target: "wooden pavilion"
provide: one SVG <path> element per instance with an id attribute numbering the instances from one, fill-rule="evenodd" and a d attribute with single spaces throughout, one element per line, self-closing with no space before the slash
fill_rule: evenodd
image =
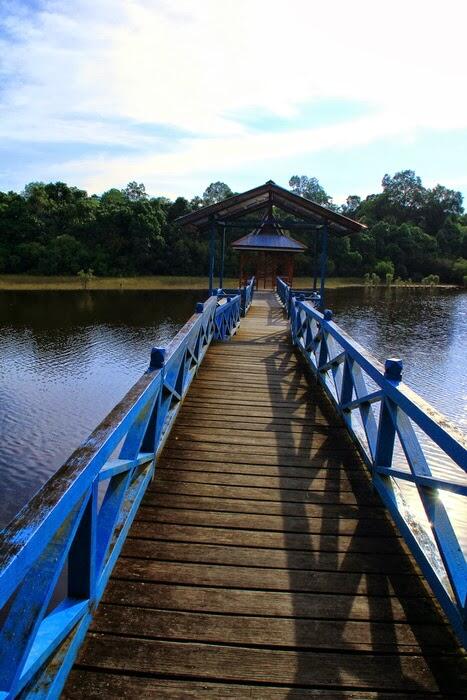
<path id="1" fill-rule="evenodd" d="M 259 227 L 246 235 L 232 242 L 232 248 L 240 252 L 239 281 L 240 288 L 252 274 L 256 277 L 258 288 L 274 288 L 276 276 L 281 276 L 288 284 L 293 285 L 294 255 L 305 251 L 308 246 L 286 235 L 279 225 L 273 214 L 271 201 L 265 216 Z"/>
<path id="2" fill-rule="evenodd" d="M 313 269 L 309 271 L 313 278 L 312 288 L 318 290 L 318 275 L 320 279 L 319 289 L 323 304 L 327 261 L 328 235 L 342 236 L 365 229 L 365 225 L 305 198 L 295 194 L 269 180 L 265 184 L 177 218 L 177 222 L 187 230 L 198 231 L 209 231 L 210 241 L 209 292 L 214 293 L 214 271 L 217 241 L 221 240 L 219 279 L 219 288 L 223 287 L 226 230 L 249 229 L 250 233 L 235 241 L 233 245 L 240 253 L 240 266 L 248 264 L 253 265 L 254 270 L 240 269 L 241 283 L 244 273 L 251 271 L 261 278 L 264 286 L 278 273 L 290 279 L 293 275 L 293 257 L 307 247 L 284 233 L 297 230 L 311 235 Z M 285 219 L 277 219 L 276 210 L 285 214 Z M 252 214 L 260 215 L 261 219 L 251 219 Z"/>

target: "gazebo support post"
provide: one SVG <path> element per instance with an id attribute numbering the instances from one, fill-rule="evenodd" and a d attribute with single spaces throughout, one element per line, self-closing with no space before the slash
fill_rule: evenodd
<path id="1" fill-rule="evenodd" d="M 324 308 L 325 300 L 325 285 L 327 264 L 328 250 L 328 225 L 327 223 L 323 225 L 322 234 L 321 261 L 320 288 L 321 308 Z"/>
<path id="2" fill-rule="evenodd" d="M 314 232 L 313 257 L 313 291 L 317 291 L 318 266 L 318 233 L 315 227 Z"/>
<path id="3" fill-rule="evenodd" d="M 221 254 L 220 268 L 219 275 L 219 288 L 222 289 L 223 287 L 224 273 L 225 251 L 226 228 L 225 224 L 222 231 Z"/>
<path id="4" fill-rule="evenodd" d="M 213 288 L 214 266 L 215 246 L 216 226 L 216 222 L 213 216 L 210 219 L 210 234 L 209 253 L 210 257 L 209 262 L 209 296 L 213 296 Z"/>
<path id="5" fill-rule="evenodd" d="M 243 268 L 244 256 L 243 252 L 240 252 L 239 271 L 239 288 L 243 287 L 242 286 L 243 280 Z"/>

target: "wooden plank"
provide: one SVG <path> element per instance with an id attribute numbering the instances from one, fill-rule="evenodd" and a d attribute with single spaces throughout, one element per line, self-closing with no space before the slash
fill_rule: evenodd
<path id="1" fill-rule="evenodd" d="M 457 660 L 449 656 L 442 656 L 430 658 L 430 665 L 421 656 L 355 654 L 276 650 L 163 641 L 125 637 L 122 644 L 122 637 L 90 633 L 81 655 L 80 664 L 94 668 L 151 674 L 174 675 L 178 677 L 197 678 L 202 671 L 203 677 L 213 680 L 242 681 L 258 683 L 282 683 L 330 687 L 338 677 L 341 684 L 350 687 L 404 691 L 407 686 L 428 692 L 440 691 L 439 682 L 451 691 L 461 691 L 467 678 L 464 674 L 453 674 L 459 667 Z M 435 677 L 430 666 L 434 666 L 437 672 Z"/>
<path id="2" fill-rule="evenodd" d="M 292 391 L 298 388 L 318 392 L 316 384 L 302 376 L 301 378 L 283 378 L 268 374 L 263 375 L 262 377 L 255 373 L 248 375 L 244 373 L 239 374 L 238 367 L 236 371 L 232 370 L 227 370 L 223 371 L 212 368 L 207 375 L 198 375 L 197 383 L 194 389 L 206 387 L 217 389 L 221 393 L 228 394 L 231 388 L 244 389 L 248 391 L 253 391 L 257 390 L 265 392 L 284 392 Z M 319 400 L 319 396 L 316 392 L 316 399 Z"/>
<path id="3" fill-rule="evenodd" d="M 222 415 L 216 411 L 205 408 L 197 412 L 184 405 L 176 422 L 177 427 L 184 425 L 192 427 L 195 423 L 201 427 L 206 427 L 214 430 L 219 426 L 229 427 L 233 429 L 252 430 L 266 432 L 296 433 L 300 434 L 319 433 L 324 435 L 335 434 L 340 434 L 343 429 L 343 425 L 330 425 L 325 418 L 315 418 L 311 421 L 307 420 L 285 419 L 266 417 L 257 417 L 246 420 L 243 415 L 236 415 L 229 413 Z"/>
<path id="4" fill-rule="evenodd" d="M 148 559 L 155 561 L 174 561 L 187 563 L 214 564 L 233 566 L 250 566 L 276 569 L 308 571 L 338 571 L 391 574 L 414 573 L 413 566 L 405 553 L 356 553 L 352 552 L 336 553 L 264 548 L 251 548 L 243 546 L 232 546 L 209 544 L 157 541 L 128 537 L 121 555 L 129 558 Z"/>
<path id="5" fill-rule="evenodd" d="M 368 621 L 435 625 L 446 629 L 446 625 L 442 625 L 437 609 L 427 597 L 381 596 L 358 596 L 341 594 L 267 591 L 229 588 L 211 588 L 207 586 L 195 587 L 183 584 L 152 583 L 113 579 L 104 593 L 104 602 L 124 607 L 128 606 L 209 613 L 236 614 L 240 616 L 263 616 L 271 618 L 277 617 L 347 621 Z"/>
<path id="6" fill-rule="evenodd" d="M 180 524 L 194 524 L 238 528 L 249 530 L 271 530 L 281 532 L 292 532 L 353 535 L 356 531 L 362 536 L 393 536 L 393 528 L 382 508 L 367 510 L 366 517 L 360 517 L 359 510 L 351 507 L 320 506 L 304 504 L 289 504 L 265 503 L 254 501 L 235 501 L 198 497 L 181 497 L 154 492 L 148 493 L 138 513 L 137 518 L 146 521 L 176 522 Z"/>
<path id="7" fill-rule="evenodd" d="M 313 410 L 313 402 L 302 402 L 280 397 L 272 397 L 267 395 L 259 396 L 252 394 L 251 397 L 246 397 L 244 393 L 240 391 L 238 392 L 229 392 L 228 405 L 240 404 L 244 406 L 248 402 L 248 398 L 254 402 L 255 406 L 266 408 L 274 415 L 275 411 L 271 409 L 284 409 L 299 415 L 305 415 Z M 194 391 L 191 395 L 189 393 L 185 400 L 188 405 L 195 403 L 207 404 L 220 403 L 225 404 L 225 398 L 214 392 L 204 395 Z"/>
<path id="8" fill-rule="evenodd" d="M 193 443 L 198 442 L 206 443 L 215 442 L 239 446 L 256 446 L 261 453 L 264 447 L 277 449 L 288 448 L 303 451 L 305 455 L 309 449 L 325 447 L 334 451 L 350 450 L 350 440 L 344 432 L 324 433 L 320 431 L 312 431 L 307 434 L 289 434 L 285 431 L 279 431 L 271 432 L 247 430 L 238 427 L 234 429 L 216 426 L 216 431 L 198 426 L 196 431 L 182 422 L 173 432 L 170 439 L 175 443 L 189 441 Z"/>
<path id="9" fill-rule="evenodd" d="M 263 456 L 276 456 L 300 459 L 302 463 L 314 457 L 317 452 L 322 453 L 329 453 L 335 455 L 342 452 L 349 453 L 349 445 L 334 441 L 338 444 L 332 444 L 329 438 L 321 444 L 303 446 L 303 449 L 298 450 L 293 447 L 274 444 L 266 445 L 262 445 L 260 450 L 256 450 Z M 230 443 L 228 436 L 219 436 L 217 442 L 214 435 L 211 436 L 200 436 L 198 440 L 181 438 L 171 441 L 171 449 L 179 449 L 187 451 L 191 449 L 204 450 L 212 452 L 225 452 L 229 445 L 235 444 L 235 449 L 231 450 L 236 454 L 245 454 L 251 456 L 255 456 L 250 444 L 238 442 Z M 233 435 L 231 440 L 236 440 Z M 194 432 L 192 436 L 197 436 Z"/>
<path id="10" fill-rule="evenodd" d="M 322 411 L 311 404 L 297 405 L 290 401 L 288 405 L 259 401 L 247 402 L 243 399 L 239 398 L 226 400 L 223 396 L 211 397 L 207 400 L 188 394 L 183 404 L 198 411 L 204 407 L 224 412 L 228 415 L 231 413 L 241 415 L 246 419 L 249 417 L 264 416 L 271 418 L 284 418 L 292 420 L 299 418 L 307 419 L 313 421 L 315 414 L 325 416 Z"/>
<path id="11" fill-rule="evenodd" d="M 299 420 L 287 418 L 264 417 L 258 416 L 253 420 L 246 421 L 244 416 L 230 413 L 220 414 L 211 408 L 206 408 L 196 411 L 184 404 L 176 423 L 177 426 L 185 425 L 192 429 L 195 423 L 194 419 L 196 415 L 196 423 L 201 420 L 200 427 L 207 427 L 211 430 L 218 428 L 229 428 L 241 430 L 252 430 L 264 433 L 264 431 L 272 433 L 285 433 L 289 434 L 296 432 L 306 435 L 310 433 L 325 435 L 339 435 L 345 431 L 345 427 L 341 423 L 331 424 L 323 417 L 310 420 L 305 419 Z"/>
<path id="12" fill-rule="evenodd" d="M 347 650 L 413 653 L 421 653 L 421 643 L 424 649 L 444 647 L 446 651 L 455 649 L 453 638 L 446 630 L 438 625 L 420 625 L 412 627 L 408 624 L 388 622 L 371 623 L 342 620 L 314 620 L 299 618 L 281 618 L 216 614 L 201 612 L 170 611 L 135 607 L 125 607 L 103 604 L 99 617 L 91 627 L 94 632 L 177 641 L 197 641 L 213 643 L 264 646 L 272 648 L 314 648 L 336 650 Z"/>
<path id="13" fill-rule="evenodd" d="M 163 454 L 157 466 L 158 473 L 165 472 L 174 472 L 180 469 L 208 474 L 222 473 L 234 476 L 243 475 L 251 477 L 256 476 L 267 479 L 276 480 L 280 479 L 327 480 L 331 487 L 336 482 L 342 484 L 371 485 L 367 473 L 362 473 L 361 468 L 355 465 L 342 467 L 336 472 L 325 467 L 298 467 L 269 465 L 267 466 L 249 463 L 245 464 L 224 461 L 220 459 L 215 461 L 205 461 L 193 459 L 180 459 L 174 456 L 169 457 Z"/>
<path id="14" fill-rule="evenodd" d="M 219 683 L 201 681 L 164 679 L 102 672 L 80 668 L 72 672 L 63 697 L 72 700 L 81 700 L 85 698 L 120 698 L 124 700 L 133 700 L 137 698 L 143 700 L 193 700 L 264 700 L 266 693 L 268 700 L 291 700 L 295 691 L 289 686 L 256 685 Z M 362 700 L 361 694 L 357 691 L 314 689 L 299 688 L 298 692 L 300 700 Z M 365 700 L 407 700 L 407 694 L 373 692 L 365 691 Z M 440 694 L 433 694 L 430 698 L 441 698 Z"/>
<path id="15" fill-rule="evenodd" d="M 205 445 L 197 443 L 189 447 L 178 440 L 177 446 L 173 446 L 169 442 L 164 449 L 164 455 L 170 458 L 175 457 L 179 458 L 212 461 L 222 461 L 244 464 L 253 464 L 277 466 L 310 467 L 323 467 L 340 469 L 345 465 L 359 463 L 356 456 L 345 450 L 338 453 L 321 448 L 313 455 L 306 457 L 292 450 L 286 454 L 281 451 L 280 455 L 274 452 L 266 454 L 263 450 L 254 454 L 241 452 L 235 450 L 229 451 L 227 446 L 219 444 L 220 449 L 213 449 L 211 444 Z"/>
<path id="16" fill-rule="evenodd" d="M 229 400 L 234 399 L 239 399 L 245 401 L 251 400 L 261 402 L 270 402 L 273 404 L 301 405 L 305 402 L 313 403 L 316 399 L 308 387 L 298 388 L 291 391 L 278 390 L 278 391 L 254 389 L 248 390 L 241 387 L 237 388 L 232 385 L 228 391 Z M 191 397 L 209 401 L 210 397 L 217 398 L 220 393 L 218 388 L 197 386 Z"/>
<path id="17" fill-rule="evenodd" d="M 220 512 L 233 514 L 237 513 L 251 516 L 259 514 L 266 516 L 273 515 L 281 515 L 281 520 L 277 522 L 282 530 L 300 526 L 302 530 L 312 526 L 307 520 L 311 518 L 322 520 L 323 532 L 327 526 L 327 521 L 345 520 L 349 519 L 360 523 L 360 528 L 377 526 L 378 520 L 388 523 L 386 512 L 382 506 L 342 504 L 320 504 L 304 502 L 286 502 L 267 500 L 221 498 L 214 496 L 183 493 L 174 493 L 169 490 L 163 491 L 159 487 L 156 491 L 153 486 L 152 490 L 148 491 L 142 507 L 147 508 L 152 507 L 181 509 L 204 510 L 211 513 Z M 332 523 L 328 526 L 334 528 Z"/>
<path id="18" fill-rule="evenodd" d="M 246 473 L 239 474 L 228 471 L 223 463 L 177 462 L 181 466 L 174 465 L 175 459 L 171 463 L 160 463 L 157 468 L 157 482 L 166 481 L 185 482 L 246 487 L 265 488 L 281 492 L 281 489 L 311 491 L 321 492 L 326 491 L 372 493 L 370 485 L 367 481 L 361 478 L 349 479 L 344 476 L 335 475 L 320 478 L 311 475 L 296 477 L 290 477 L 286 474 L 270 475 L 263 475 L 250 471 Z M 198 470 L 196 465 L 202 465 Z M 210 467 L 216 467 L 213 469 L 205 468 Z"/>
<path id="19" fill-rule="evenodd" d="M 393 595 L 415 596 L 420 595 L 421 587 L 417 575 L 406 574 L 386 576 L 374 573 L 358 573 L 331 571 L 291 571 L 269 568 L 233 566 L 213 564 L 187 563 L 168 561 L 161 563 L 150 560 L 120 557 L 114 570 L 114 578 L 151 582 L 184 584 L 246 589 L 327 593 L 342 593 L 348 595 L 388 595 L 391 591 Z"/>
<path id="20" fill-rule="evenodd" d="M 290 489 L 254 488 L 239 486 L 232 486 L 182 481 L 158 479 L 152 488 L 162 494 L 196 495 L 222 499 L 256 500 L 263 501 L 276 501 L 280 503 L 309 503 L 359 506 L 360 508 L 365 507 L 379 506 L 377 497 L 370 492 L 338 491 L 326 490 L 322 491 Z"/>
<path id="21" fill-rule="evenodd" d="M 355 536 L 290 533 L 263 531 L 254 531 L 213 527 L 142 521 L 136 521 L 131 531 L 131 537 L 148 539 L 212 544 L 294 550 L 305 550 L 311 552 L 375 552 L 380 554 L 389 553 L 406 552 L 401 539 L 395 535 L 391 537 Z"/>
<path id="22" fill-rule="evenodd" d="M 208 401 L 203 401 L 195 397 L 191 398 L 189 393 L 182 406 L 190 408 L 194 412 L 198 413 L 205 410 L 208 412 L 217 411 L 217 415 L 239 415 L 245 420 L 251 417 L 259 417 L 271 419 L 285 419 L 291 421 L 299 421 L 308 422 L 312 425 L 314 420 L 321 418 L 329 424 L 329 420 L 323 411 L 318 407 L 313 406 L 309 404 L 305 406 L 297 408 L 293 411 L 288 408 L 280 408 L 276 406 L 273 413 L 269 410 L 271 406 L 263 406 L 255 403 L 257 402 L 248 403 L 244 401 L 230 401 L 220 396 L 216 399 L 213 398 Z"/>
<path id="23" fill-rule="evenodd" d="M 226 368 L 217 370 L 211 366 L 208 371 L 199 373 L 197 379 L 196 388 L 200 387 L 202 388 L 207 387 L 221 389 L 228 391 L 233 387 L 244 388 L 248 390 L 253 390 L 257 389 L 267 391 L 289 391 L 299 388 L 307 389 L 317 391 L 317 387 L 316 383 L 309 379 L 297 369 L 297 378 L 281 378 L 270 374 L 266 374 L 262 377 L 255 373 L 251 377 Z"/>

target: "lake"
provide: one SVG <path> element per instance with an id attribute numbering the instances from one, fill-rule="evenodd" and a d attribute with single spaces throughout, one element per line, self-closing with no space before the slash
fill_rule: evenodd
<path id="1" fill-rule="evenodd" d="M 29 292 L 0 292 L 0 474 L 2 486 L 0 498 L 0 524 L 5 524 L 61 464 L 124 394 L 147 367 L 151 346 L 166 344 L 192 313 L 196 302 L 204 299 L 201 291 L 101 291 Z M 421 395 L 465 430 L 467 426 L 467 376 L 465 354 L 467 334 L 467 294 L 454 290 L 344 288 L 327 292 L 326 306 L 333 309 L 335 320 L 380 360 L 396 355 L 404 360 L 404 379 Z"/>

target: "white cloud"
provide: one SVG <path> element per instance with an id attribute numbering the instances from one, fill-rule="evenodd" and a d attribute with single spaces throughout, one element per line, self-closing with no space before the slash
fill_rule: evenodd
<path id="1" fill-rule="evenodd" d="M 463 87 L 465 68 L 464 31 L 467 9 L 463 0 L 445 0 L 441 12 L 435 3 L 396 0 L 387 6 L 369 0 L 314 2 L 307 0 L 293 0 L 286 5 L 278 0 L 121 0 L 76 0 L 68 4 L 44 1 L 42 13 L 27 13 L 15 3 L 8 4 L 4 18 L 7 38 L 0 39 L 1 73 L 5 81 L 0 107 L 0 139 L 4 141 L 83 143 L 99 145 L 128 146 L 138 150 L 133 156 L 85 158 L 49 164 L 49 169 L 97 191 L 134 176 L 158 188 L 161 182 L 188 182 L 199 174 L 250 166 L 256 161 L 359 145 L 390 137 L 410 139 L 421 129 L 467 129 L 467 94 Z M 254 133 L 232 115 L 256 109 L 293 119 L 303 105 L 325 99 L 361 101 L 369 104 L 369 116 L 315 129 L 293 129 L 276 133 Z M 137 124 L 165 124 L 194 136 L 163 139 L 138 128 Z"/>

